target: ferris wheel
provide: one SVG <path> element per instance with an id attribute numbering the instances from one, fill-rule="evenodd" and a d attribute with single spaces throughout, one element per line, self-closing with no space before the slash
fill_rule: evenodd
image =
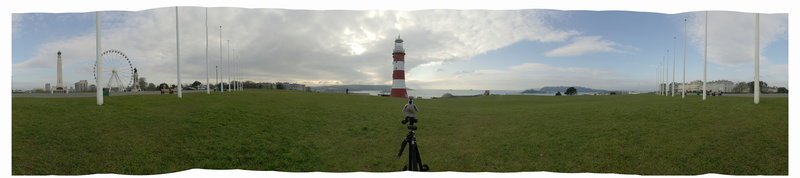
<path id="1" fill-rule="evenodd" d="M 101 61 L 103 65 L 103 70 L 99 72 L 103 75 L 103 81 L 97 81 L 97 75 L 98 73 L 96 64 L 94 64 L 93 71 L 94 78 L 97 83 L 98 87 L 108 88 L 112 91 L 121 92 L 129 91 L 133 84 L 134 78 L 134 69 L 127 55 L 120 51 L 111 49 L 101 53 Z"/>

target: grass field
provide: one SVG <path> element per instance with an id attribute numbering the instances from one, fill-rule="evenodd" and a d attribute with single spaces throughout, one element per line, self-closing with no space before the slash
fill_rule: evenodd
<path id="1" fill-rule="evenodd" d="M 117 173 L 122 174 L 159 174 L 185 170 L 192 168 L 340 172 L 363 171 L 376 172 L 399 171 L 407 160 L 407 151 L 400 159 L 396 156 L 407 129 L 400 122 L 405 99 L 371 96 L 280 91 L 253 90 L 242 92 L 207 95 L 203 93 L 184 94 L 183 100 L 171 95 L 148 95 L 105 97 L 105 106 L 96 106 L 94 98 L 12 98 L 12 173 L 16 175 Z M 619 96 L 490 96 L 416 101 L 420 110 L 417 137 L 423 161 L 431 167 L 431 171 L 480 171 L 503 172 L 532 171 L 644 174 L 698 174 L 711 173 L 745 175 L 755 174 L 788 175 L 788 98 L 761 98 L 761 104 L 754 105 L 749 97 L 713 97 L 702 103 L 697 96 L 689 96 L 685 99 L 652 95 L 623 95 Z"/>

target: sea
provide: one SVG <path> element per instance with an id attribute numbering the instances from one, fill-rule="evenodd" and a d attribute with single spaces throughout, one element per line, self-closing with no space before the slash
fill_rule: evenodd
<path id="1" fill-rule="evenodd" d="M 460 90 L 438 89 L 414 89 L 407 91 L 409 96 L 415 98 L 419 97 L 429 99 L 435 97 L 440 97 L 446 93 L 449 93 L 455 96 L 467 96 L 482 95 L 485 90 Z M 550 96 L 555 96 L 555 93 L 522 93 L 523 90 L 489 90 L 491 95 L 527 95 Z M 376 90 L 366 90 L 362 91 L 349 91 L 352 93 L 358 93 L 371 95 L 376 96 L 380 94 L 388 94 L 388 93 Z M 585 92 L 581 92 L 580 95 L 589 94 L 595 94 L 593 93 Z"/>

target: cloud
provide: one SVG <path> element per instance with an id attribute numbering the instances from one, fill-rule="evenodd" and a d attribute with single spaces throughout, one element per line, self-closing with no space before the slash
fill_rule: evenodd
<path id="1" fill-rule="evenodd" d="M 729 66 L 744 64 L 752 64 L 755 57 L 755 15 L 751 13 L 730 12 L 718 11 L 710 11 L 708 15 L 708 60 L 714 63 Z M 779 39 L 783 39 L 787 38 L 788 18 L 787 14 L 760 14 L 760 47 L 761 51 L 769 45 Z M 706 17 L 704 12 L 694 12 L 689 15 L 687 29 L 692 45 L 700 51 L 704 51 Z"/>
<path id="2" fill-rule="evenodd" d="M 547 23 L 545 11 L 534 10 L 502 11 L 469 10 L 373 11 L 327 11 L 227 8 L 208 8 L 210 80 L 214 82 L 215 66 L 220 65 L 223 73 L 229 72 L 227 40 L 230 40 L 231 56 L 239 65 L 244 80 L 302 82 L 312 85 L 333 83 L 356 84 L 384 84 L 391 79 L 393 39 L 399 34 L 405 40 L 406 56 L 406 71 L 421 65 L 436 65 L 445 62 L 462 60 L 524 40 L 544 42 L 560 42 L 580 33 L 573 30 L 556 29 Z M 175 19 L 174 8 L 160 8 L 134 12 L 104 12 L 102 32 L 103 48 L 121 50 L 131 58 L 133 64 L 150 83 L 175 83 Z M 94 60 L 94 31 L 40 45 L 32 58 L 13 64 L 15 80 L 40 81 L 54 83 L 49 79 L 25 78 L 20 72 L 44 69 L 54 69 L 55 52 L 61 50 L 64 54 L 65 71 L 76 71 L 65 75 L 65 83 L 92 78 L 90 65 Z M 205 81 L 205 8 L 180 7 L 181 66 L 183 81 Z M 46 14 L 40 18 L 58 18 L 60 14 Z M 222 25 L 222 50 L 220 54 L 220 25 Z M 83 17 L 94 18 L 93 13 L 87 13 Z"/>
<path id="3" fill-rule="evenodd" d="M 477 70 L 467 75 L 460 75 L 459 81 L 452 78 L 442 78 L 426 80 L 412 79 L 407 79 L 409 83 L 414 85 L 408 87 L 415 88 L 448 89 L 473 89 L 506 90 L 535 89 L 547 86 L 582 86 L 600 89 L 617 90 L 621 89 L 645 91 L 653 89 L 651 80 L 642 80 L 619 77 L 607 76 L 590 75 L 583 73 L 579 75 L 565 75 L 561 73 L 545 72 L 537 72 L 510 70 L 482 69 Z"/>
<path id="4" fill-rule="evenodd" d="M 571 43 L 567 45 L 554 49 L 546 53 L 546 56 L 554 57 L 573 56 L 578 56 L 590 53 L 603 52 L 613 52 L 618 53 L 623 52 L 615 47 L 621 46 L 612 41 L 607 40 L 603 40 L 601 36 L 583 36 L 581 37 L 574 37 Z"/>
<path id="5" fill-rule="evenodd" d="M 408 78 L 407 80 L 411 88 L 454 89 L 458 88 L 465 89 L 514 90 L 533 88 L 540 88 L 546 86 L 583 86 L 604 89 L 613 89 L 640 90 L 644 91 L 652 88 L 652 81 L 646 80 L 631 79 L 615 72 L 576 67 L 561 67 L 538 63 L 525 63 L 502 69 L 483 69 L 463 70 L 451 73 L 453 75 L 441 75 L 435 78 Z"/>

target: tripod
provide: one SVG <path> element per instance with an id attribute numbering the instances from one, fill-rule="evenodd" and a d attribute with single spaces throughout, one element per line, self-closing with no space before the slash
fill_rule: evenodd
<path id="1" fill-rule="evenodd" d="M 428 171 L 429 169 L 428 165 L 422 163 L 421 157 L 419 151 L 416 141 L 415 135 L 415 131 L 418 128 L 412 124 L 417 120 L 412 118 L 411 123 L 408 127 L 409 131 L 404 141 L 402 142 L 400 151 L 399 152 L 398 157 L 400 157 L 405 149 L 406 145 L 410 143 L 409 150 L 409 157 L 408 164 L 404 166 L 403 171 Z M 405 123 L 410 118 L 408 118 L 402 122 Z"/>

